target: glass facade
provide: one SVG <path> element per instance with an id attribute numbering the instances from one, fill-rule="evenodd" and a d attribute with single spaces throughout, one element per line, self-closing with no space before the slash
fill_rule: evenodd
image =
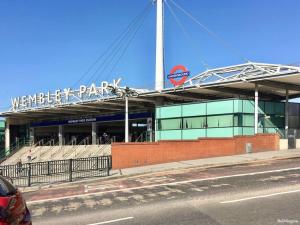
<path id="1" fill-rule="evenodd" d="M 237 135 L 254 135 L 254 100 L 231 99 L 231 100 L 214 101 L 210 102 L 185 104 L 179 105 L 156 107 L 156 140 L 169 140 L 174 139 L 178 140 L 191 139 L 195 139 L 203 137 L 231 137 Z M 271 102 L 259 101 L 259 116 L 258 127 L 260 133 L 275 133 L 283 134 L 285 121 L 284 116 L 285 108 L 285 104 L 281 102 Z"/>

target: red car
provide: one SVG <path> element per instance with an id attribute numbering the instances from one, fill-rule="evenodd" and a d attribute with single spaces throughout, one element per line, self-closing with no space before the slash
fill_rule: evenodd
<path id="1" fill-rule="evenodd" d="M 31 220 L 31 216 L 29 211 L 26 205 L 26 203 L 20 191 L 11 184 L 8 180 L 1 176 L 0 177 L 0 225 L 30 225 L 32 224 Z"/>

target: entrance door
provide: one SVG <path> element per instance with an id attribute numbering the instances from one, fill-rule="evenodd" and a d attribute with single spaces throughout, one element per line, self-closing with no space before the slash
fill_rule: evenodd
<path id="1" fill-rule="evenodd" d="M 289 129 L 288 132 L 288 149 L 295 149 L 296 147 L 296 130 L 294 129 Z"/>

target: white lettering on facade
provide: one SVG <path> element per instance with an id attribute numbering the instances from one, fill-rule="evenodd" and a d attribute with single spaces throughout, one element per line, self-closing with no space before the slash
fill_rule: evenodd
<path id="1" fill-rule="evenodd" d="M 95 84 L 94 83 L 90 86 L 89 93 L 89 97 L 91 97 L 91 95 L 95 95 L 96 97 L 97 93 L 97 89 Z"/>
<path id="2" fill-rule="evenodd" d="M 79 97 L 82 98 L 83 94 L 85 94 L 87 89 L 88 88 L 84 85 L 81 85 L 79 89 Z"/>
<path id="3" fill-rule="evenodd" d="M 78 101 L 91 100 L 99 97 L 103 97 L 111 95 L 111 91 L 108 87 L 110 86 L 116 88 L 120 87 L 121 78 L 118 79 L 114 79 L 111 84 L 106 81 L 101 82 L 100 86 L 98 86 L 94 83 L 87 87 L 86 85 L 80 85 L 79 90 L 72 90 L 71 88 L 59 89 L 52 93 L 49 91 L 45 93 L 40 93 L 32 95 L 28 95 L 14 98 L 11 99 L 12 110 L 26 109 L 36 107 L 51 106 L 49 105 L 74 102 Z"/>

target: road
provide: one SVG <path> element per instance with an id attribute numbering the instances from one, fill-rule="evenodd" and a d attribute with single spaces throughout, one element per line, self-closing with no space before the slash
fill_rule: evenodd
<path id="1" fill-rule="evenodd" d="M 31 193 L 24 193 L 33 216 L 33 224 L 50 225 L 54 224 L 91 225 L 105 224 L 128 225 L 151 225 L 155 224 L 176 225 L 249 225 L 300 224 L 300 159 L 290 159 L 286 160 L 277 160 L 241 165 L 213 168 L 195 168 L 149 174 L 103 181 L 95 181 L 83 184 L 70 186 L 62 188 L 58 187 Z"/>

